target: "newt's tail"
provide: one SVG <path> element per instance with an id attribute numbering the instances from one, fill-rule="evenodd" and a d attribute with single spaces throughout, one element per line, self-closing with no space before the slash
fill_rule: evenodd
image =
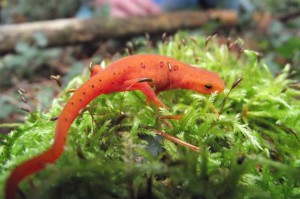
<path id="1" fill-rule="evenodd" d="M 59 154 L 57 151 L 53 150 L 53 146 L 49 150 L 38 156 L 23 163 L 15 168 L 12 173 L 8 179 L 6 183 L 5 192 L 5 198 L 8 199 L 15 199 L 18 187 L 19 182 L 26 177 L 43 169 L 46 165 L 54 162 L 60 156 L 61 152 Z"/>
<path id="2" fill-rule="evenodd" d="M 19 183 L 25 178 L 30 175 L 35 173 L 45 168 L 49 164 L 53 163 L 59 158 L 63 151 L 66 141 L 68 130 L 72 123 L 78 115 L 80 110 L 86 106 L 90 102 L 100 94 L 112 92 L 112 88 L 108 89 L 103 81 L 101 86 L 97 80 L 97 74 L 91 78 L 77 90 L 68 102 L 61 113 L 57 121 L 55 136 L 53 145 L 48 150 L 41 154 L 23 163 L 15 168 L 7 180 L 5 188 L 5 199 L 15 199 L 18 188 Z"/>

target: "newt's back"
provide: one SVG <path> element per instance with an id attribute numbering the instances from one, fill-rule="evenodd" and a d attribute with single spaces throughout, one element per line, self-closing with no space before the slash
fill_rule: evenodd
<path id="1" fill-rule="evenodd" d="M 155 85 L 156 91 L 157 92 L 170 89 L 177 89 L 179 88 L 195 90 L 195 91 L 208 94 L 214 92 L 222 92 L 225 86 L 224 83 L 217 73 L 208 71 L 204 69 L 197 68 L 181 62 L 169 57 L 160 55 L 140 54 L 136 55 L 128 56 L 114 62 L 108 66 L 107 70 L 109 70 L 114 79 L 118 79 L 122 82 L 127 80 L 141 78 L 148 78 L 152 80 Z"/>

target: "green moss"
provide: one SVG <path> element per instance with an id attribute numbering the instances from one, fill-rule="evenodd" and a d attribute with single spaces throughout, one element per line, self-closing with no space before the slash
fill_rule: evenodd
<path id="1" fill-rule="evenodd" d="M 218 45 L 216 41 L 211 41 L 205 47 L 205 38 L 198 36 L 190 36 L 184 33 L 177 33 L 170 42 L 159 44 L 157 49 L 141 48 L 140 52 L 155 53 L 170 56 L 187 63 L 218 72 L 227 84 L 224 93 L 217 95 L 203 95 L 183 90 L 161 92 L 160 97 L 169 108 L 160 112 L 156 107 L 146 104 L 142 92 L 131 92 L 103 95 L 94 100 L 73 124 L 69 131 L 68 142 L 63 156 L 53 165 L 24 181 L 21 186 L 29 198 L 100 198 L 138 198 L 146 197 L 153 198 L 300 198 L 299 150 L 300 114 L 300 91 L 290 87 L 294 80 L 288 79 L 289 69 L 288 64 L 281 73 L 274 77 L 263 62 L 259 62 L 256 52 L 246 49 L 238 60 L 237 54 L 229 51 L 226 46 Z M 49 119 L 60 114 L 61 106 L 70 98 L 66 93 L 62 93 L 61 97 L 55 100 L 49 112 L 31 114 L 23 125 L 17 128 L 7 137 L 3 138 L 5 145 L 1 145 L 1 173 L 0 182 L 3 189 L 5 180 L 14 166 L 46 149 L 51 144 L 56 123 Z M 163 141 L 155 135 L 152 128 L 171 134 L 200 147 L 199 154 L 168 141 Z M 223 100 L 238 77 L 243 77 L 243 81 L 232 90 L 221 114 L 215 113 L 221 109 Z M 175 114 L 185 114 L 181 120 L 160 120 L 159 115 L 173 115 Z M 78 77 L 69 83 L 68 88 L 78 87 L 86 78 Z M 147 42 L 144 40 L 136 40 L 135 42 Z"/>

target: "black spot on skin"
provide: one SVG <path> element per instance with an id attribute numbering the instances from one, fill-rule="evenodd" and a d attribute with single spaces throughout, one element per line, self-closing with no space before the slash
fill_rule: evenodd
<path id="1" fill-rule="evenodd" d="M 141 68 L 143 69 L 147 68 L 146 67 L 144 63 L 141 63 Z"/>
<path id="2" fill-rule="evenodd" d="M 114 75 L 117 73 L 113 72 L 113 76 Z"/>
<path id="3" fill-rule="evenodd" d="M 210 84 L 206 84 L 204 85 L 206 89 L 210 89 L 209 90 L 213 88 L 214 87 Z"/>
<path id="4" fill-rule="evenodd" d="M 99 78 L 99 82 L 102 82 L 101 78 L 100 80 Z"/>
<path id="5" fill-rule="evenodd" d="M 96 86 L 92 85 L 92 89 L 93 88 Z"/>
<path id="6" fill-rule="evenodd" d="M 164 62 L 161 61 L 160 64 L 160 68 L 163 68 L 164 66 Z"/>
<path id="7" fill-rule="evenodd" d="M 71 102 L 71 105 L 74 105 L 74 102 Z"/>
<path id="8" fill-rule="evenodd" d="M 111 84 L 114 84 L 114 82 L 111 82 Z"/>
<path id="9" fill-rule="evenodd" d="M 83 95 L 86 95 L 86 92 L 83 92 Z"/>
<path id="10" fill-rule="evenodd" d="M 82 102 L 82 99 L 80 97 L 79 101 Z"/>

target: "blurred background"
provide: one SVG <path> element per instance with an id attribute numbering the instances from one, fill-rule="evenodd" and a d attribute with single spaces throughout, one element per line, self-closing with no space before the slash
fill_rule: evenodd
<path id="1" fill-rule="evenodd" d="M 291 78 L 299 79 L 300 49 L 300 0 L 294 0 L 189 0 L 130 0 L 126 1 L 118 0 L 67 0 L 63 1 L 55 0 L 48 1 L 32 0 L 0 0 L 0 123 L 23 121 L 26 114 L 35 110 L 45 110 L 54 98 L 61 90 L 56 81 L 61 82 L 62 87 L 74 77 L 86 69 L 91 61 L 99 63 L 103 60 L 115 59 L 131 51 L 135 53 L 143 39 L 151 40 L 152 48 L 165 37 L 170 37 L 177 31 L 185 31 L 192 34 L 198 34 L 206 37 L 217 34 L 220 43 L 226 43 L 229 38 L 240 41 L 237 49 L 249 48 L 257 51 L 263 55 L 262 61 L 267 63 L 275 76 L 285 64 L 290 63 L 294 71 Z M 79 34 L 76 28 L 79 23 L 83 30 L 88 30 L 88 34 Z M 64 27 L 73 29 L 67 35 L 60 34 Z M 211 16 L 211 12 L 218 16 L 208 20 L 204 20 L 205 16 Z M 119 30 L 125 22 L 129 29 Z M 152 22 L 155 15 L 156 26 L 147 22 Z M 2 128 L 0 131 L 9 131 Z M 166 16 L 169 21 L 164 20 Z M 107 29 L 108 24 L 112 25 Z M 94 31 L 91 27 L 95 27 Z"/>

